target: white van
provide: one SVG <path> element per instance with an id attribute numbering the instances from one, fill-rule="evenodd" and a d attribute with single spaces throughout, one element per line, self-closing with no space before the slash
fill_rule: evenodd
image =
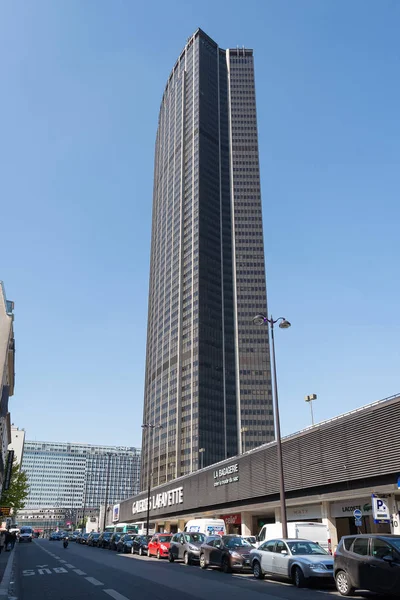
<path id="1" fill-rule="evenodd" d="M 331 541 L 329 538 L 329 531 L 326 525 L 316 522 L 290 522 L 287 524 L 288 530 L 288 537 L 293 538 L 306 539 L 317 543 L 328 552 L 331 553 Z M 267 540 L 278 538 L 282 538 L 282 523 L 265 524 L 257 537 L 256 547 L 258 547 Z"/>
<path id="2" fill-rule="evenodd" d="M 20 528 L 19 542 L 32 542 L 33 535 L 33 531 L 32 527 L 24 526 Z"/>
<path id="3" fill-rule="evenodd" d="M 189 520 L 186 524 L 184 530 L 186 532 L 199 532 L 205 534 L 206 536 L 215 535 L 226 535 L 226 530 L 225 523 L 223 519 L 214 519 L 201 518 L 197 519 Z"/>

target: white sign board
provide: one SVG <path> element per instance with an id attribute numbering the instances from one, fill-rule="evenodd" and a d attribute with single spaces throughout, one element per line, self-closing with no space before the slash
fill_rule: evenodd
<path id="1" fill-rule="evenodd" d="M 319 504 L 317 505 L 308 505 L 296 507 L 287 507 L 287 521 L 306 521 L 312 519 L 318 519 L 322 517 L 321 505 Z"/>
<path id="2" fill-rule="evenodd" d="M 377 523 L 390 523 L 390 512 L 388 504 L 386 499 L 382 498 L 372 495 L 372 506 L 374 522 Z"/>
<path id="3" fill-rule="evenodd" d="M 372 512 L 372 508 L 371 501 L 368 498 L 364 499 L 354 499 L 344 501 L 336 502 L 331 503 L 331 516 L 336 518 L 341 517 L 354 517 L 354 510 L 360 510 L 363 516 L 370 515 Z"/>

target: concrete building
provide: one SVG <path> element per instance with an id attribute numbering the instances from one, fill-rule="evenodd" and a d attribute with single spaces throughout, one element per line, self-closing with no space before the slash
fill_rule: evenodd
<path id="1" fill-rule="evenodd" d="M 7 299 L 2 281 L 0 281 L 0 489 L 2 488 L 8 453 L 8 447 L 11 441 L 11 427 L 9 407 L 9 398 L 14 394 L 15 376 L 15 344 L 13 324 L 14 318 L 14 303 Z"/>
<path id="2" fill-rule="evenodd" d="M 162 99 L 156 140 L 144 409 L 143 422 L 162 425 L 162 429 L 143 429 L 141 489 L 146 487 L 150 455 L 154 455 L 153 486 L 197 470 L 201 464 L 207 465 L 237 455 L 242 449 L 249 450 L 274 439 L 268 330 L 252 324 L 254 313 L 267 311 L 253 50 L 247 49 L 223 50 L 199 28 L 188 40 L 169 76 Z"/>
<path id="3" fill-rule="evenodd" d="M 140 450 L 132 447 L 117 447 L 58 442 L 27 441 L 25 443 L 22 467 L 27 473 L 30 487 L 25 509 L 64 508 L 79 509 L 85 507 L 98 510 L 106 501 L 111 504 L 122 498 L 127 498 L 139 490 L 140 470 Z"/>
<path id="4" fill-rule="evenodd" d="M 13 424 L 11 424 L 11 442 L 8 448 L 10 450 L 14 450 L 14 457 L 18 462 L 21 467 L 24 449 L 25 439 L 25 429 L 20 429 Z"/>
<path id="5" fill-rule="evenodd" d="M 400 395 L 395 395 L 313 426 L 283 438 L 282 445 L 288 521 L 324 522 L 329 530 L 332 546 L 336 545 L 341 536 L 356 533 L 383 532 L 400 534 Z M 245 535 L 258 534 L 263 524 L 280 522 L 279 490 L 276 443 L 271 442 L 253 450 L 185 476 L 151 490 L 150 518 L 157 531 L 181 531 L 188 519 L 206 516 L 225 519 L 230 531 L 238 531 Z M 147 496 L 145 492 L 120 504 L 119 518 L 120 522 L 142 522 L 146 520 Z M 372 494 L 384 499 L 388 507 L 387 523 L 376 523 L 373 517 Z M 357 509 L 361 511 L 361 526 L 357 528 L 353 512 Z"/>

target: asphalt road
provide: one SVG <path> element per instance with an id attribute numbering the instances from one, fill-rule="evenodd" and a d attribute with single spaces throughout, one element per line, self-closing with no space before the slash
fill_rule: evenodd
<path id="1" fill-rule="evenodd" d="M 215 569 L 202 570 L 197 566 L 186 566 L 177 562 L 171 564 L 166 560 L 119 554 L 115 552 L 71 543 L 66 550 L 59 541 L 36 540 L 30 544 L 17 544 L 14 565 L 14 570 L 11 596 L 20 600 L 111 600 L 138 600 L 142 598 L 149 600 L 256 600 L 337 600 L 339 596 L 334 589 L 297 589 L 285 582 L 259 581 L 254 579 L 252 575 L 225 574 Z"/>

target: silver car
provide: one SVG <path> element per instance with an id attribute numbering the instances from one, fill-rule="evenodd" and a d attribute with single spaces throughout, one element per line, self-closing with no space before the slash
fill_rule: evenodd
<path id="1" fill-rule="evenodd" d="M 259 548 L 250 551 L 250 563 L 255 577 L 262 580 L 266 575 L 270 575 L 290 579 L 298 587 L 303 587 L 313 579 L 333 580 L 333 558 L 318 544 L 309 540 L 295 539 L 277 539 L 264 542 Z"/>

